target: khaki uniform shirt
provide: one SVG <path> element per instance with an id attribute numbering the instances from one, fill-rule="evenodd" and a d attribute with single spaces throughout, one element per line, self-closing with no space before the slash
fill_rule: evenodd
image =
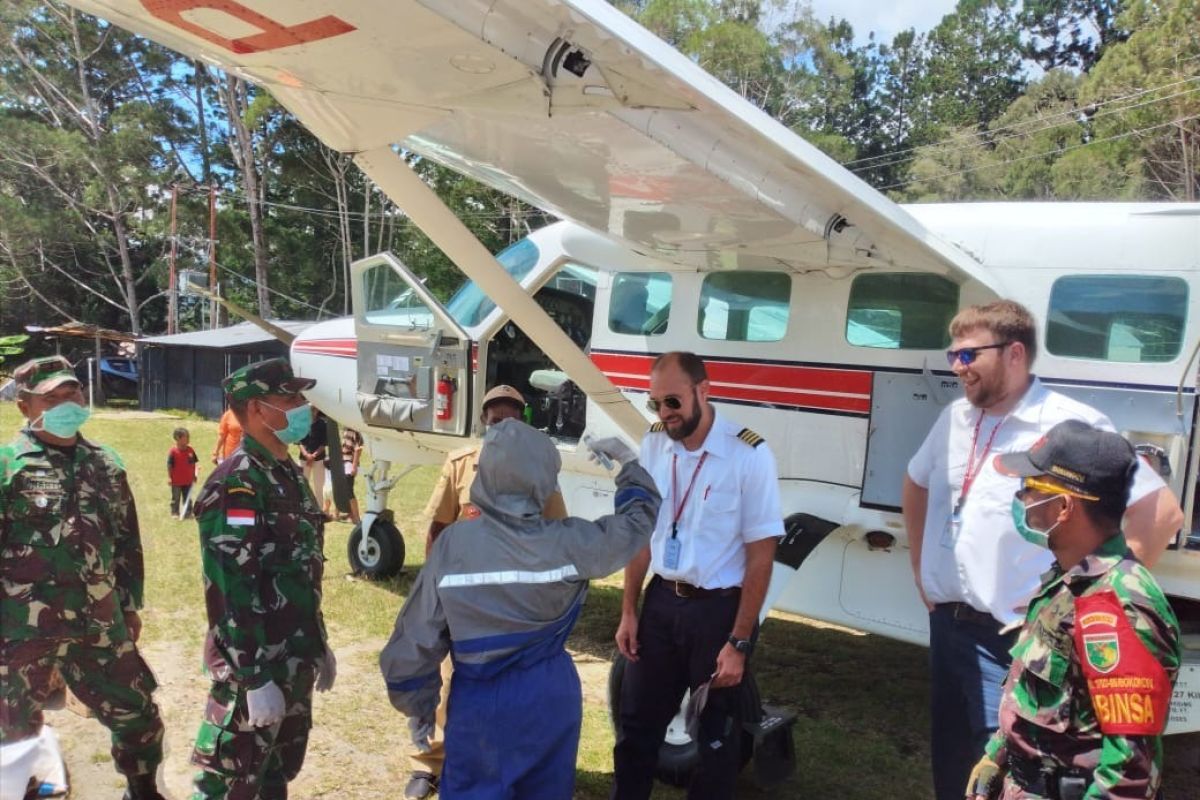
<path id="1" fill-rule="evenodd" d="M 426 510 L 432 522 L 448 525 L 460 520 L 471 519 L 479 516 L 479 511 L 470 503 L 470 489 L 476 473 L 480 447 L 476 446 L 452 452 L 448 455 Z M 543 512 L 543 518 L 550 520 L 560 520 L 568 517 L 562 494 L 557 488 L 547 500 Z"/>

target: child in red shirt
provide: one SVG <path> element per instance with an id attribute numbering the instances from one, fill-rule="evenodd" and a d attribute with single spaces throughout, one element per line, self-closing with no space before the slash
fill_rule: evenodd
<path id="1" fill-rule="evenodd" d="M 198 456 L 193 448 L 189 446 L 190 437 L 187 429 L 179 426 L 173 433 L 175 445 L 168 454 L 167 463 L 169 482 L 171 489 L 171 514 L 182 519 L 191 514 L 191 490 L 197 479 L 198 473 Z"/>

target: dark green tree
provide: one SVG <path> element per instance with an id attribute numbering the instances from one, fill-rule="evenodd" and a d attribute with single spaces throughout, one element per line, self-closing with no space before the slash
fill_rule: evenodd
<path id="1" fill-rule="evenodd" d="M 1068 67 L 1088 72 L 1109 45 L 1124 40 L 1129 34 L 1117 22 L 1125 0 L 1024 0 L 1017 20 L 1025 36 L 1023 55 L 1047 71 L 1061 67 Z"/>

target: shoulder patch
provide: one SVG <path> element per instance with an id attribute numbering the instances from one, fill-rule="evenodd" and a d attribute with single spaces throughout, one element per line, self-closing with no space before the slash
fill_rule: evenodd
<path id="1" fill-rule="evenodd" d="M 662 421 L 658 421 L 653 423 L 650 427 L 649 431 L 653 433 L 659 433 L 665 431 L 665 425 Z"/>
<path id="2" fill-rule="evenodd" d="M 759 434 L 748 428 L 743 428 L 737 435 L 738 439 L 755 448 L 762 444 L 765 440 Z"/>
<path id="3" fill-rule="evenodd" d="M 226 487 L 226 494 L 230 495 L 237 494 L 245 494 L 253 497 L 256 493 L 252 488 L 241 485 L 236 485 Z"/>

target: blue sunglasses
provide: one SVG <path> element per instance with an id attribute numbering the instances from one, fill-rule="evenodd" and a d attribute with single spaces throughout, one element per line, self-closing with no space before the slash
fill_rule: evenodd
<path id="1" fill-rule="evenodd" d="M 1013 342 L 1004 342 L 990 345 L 947 350 L 946 355 L 949 365 L 952 366 L 957 362 L 961 362 L 964 366 L 968 366 L 975 362 L 980 352 L 985 350 L 994 349 L 1001 349 L 1011 344 Z"/>

